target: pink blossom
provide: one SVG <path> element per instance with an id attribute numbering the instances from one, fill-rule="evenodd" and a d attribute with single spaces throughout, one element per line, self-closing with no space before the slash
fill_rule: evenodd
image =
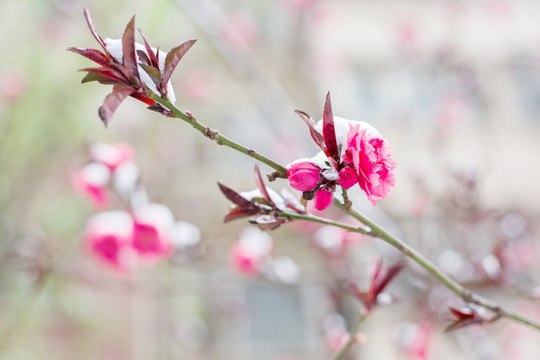
<path id="1" fill-rule="evenodd" d="M 244 230 L 241 234 L 240 239 L 231 247 L 230 256 L 231 265 L 239 272 L 250 275 L 257 275 L 261 269 L 261 267 L 265 260 L 269 258 L 273 250 L 273 238 L 265 232 L 252 228 Z"/>
<path id="2" fill-rule="evenodd" d="M 314 189 L 317 185 L 319 181 L 321 170 L 318 166 L 310 162 L 299 162 L 289 165 L 287 171 L 287 176 L 289 180 L 291 187 L 297 190 L 302 191 L 309 191 Z"/>
<path id="3" fill-rule="evenodd" d="M 97 214 L 90 218 L 87 223 L 84 237 L 87 250 L 102 263 L 111 268 L 120 272 L 127 272 L 134 266 L 136 254 L 132 250 L 130 242 L 132 237 L 133 223 L 131 215 L 123 211 L 112 211 Z"/>
<path id="4" fill-rule="evenodd" d="M 381 199 L 386 197 L 395 183 L 394 177 L 396 164 L 391 157 L 391 149 L 383 138 L 368 132 L 366 128 L 361 128 L 361 124 L 354 125 L 350 124 L 346 140 L 347 147 L 343 156 L 343 161 L 354 166 L 358 180 L 358 184 L 367 195 L 372 204 L 376 206 L 376 200 Z"/>
<path id="5" fill-rule="evenodd" d="M 163 258 L 167 258 L 172 254 L 173 246 L 171 239 L 171 231 L 173 230 L 174 218 L 171 212 L 166 206 L 158 204 L 148 204 L 135 210 L 133 214 L 133 231 L 132 246 L 138 254 L 141 259 L 147 262 L 152 263 Z"/>
<path id="6" fill-rule="evenodd" d="M 316 209 L 320 211 L 324 210 L 329 207 L 333 200 L 333 196 L 331 192 L 323 188 L 320 188 L 316 193 L 314 199 L 314 205 Z"/>
<path id="7" fill-rule="evenodd" d="M 108 167 L 111 171 L 115 171 L 117 167 L 127 162 L 132 161 L 134 157 L 133 150 L 129 144 L 123 143 L 114 144 L 114 145 L 102 143 L 98 143 L 91 146 L 90 151 L 91 156 L 94 160 L 103 164 Z"/>
<path id="8" fill-rule="evenodd" d="M 72 179 L 73 185 L 77 190 L 87 195 L 94 206 L 98 209 L 105 209 L 109 202 L 109 198 L 107 186 L 110 179 L 110 170 L 101 163 L 94 162 L 88 164 L 74 174 Z"/>

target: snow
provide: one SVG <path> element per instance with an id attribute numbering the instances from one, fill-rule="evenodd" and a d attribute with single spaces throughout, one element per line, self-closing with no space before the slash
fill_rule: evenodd
<path id="1" fill-rule="evenodd" d="M 104 41 L 106 45 L 107 50 L 119 63 L 123 63 L 122 58 L 123 60 L 122 39 L 114 39 L 106 38 Z M 155 85 L 149 76 L 139 64 L 138 69 L 141 80 L 154 94 L 160 95 Z M 170 80 L 167 85 L 167 95 L 170 102 L 174 104 L 176 100 L 175 94 Z M 167 53 L 159 50 L 159 65 L 160 71 L 163 71 L 166 57 Z M 145 46 L 139 43 L 135 43 L 136 50 L 140 50 L 146 52 Z M 157 49 L 153 48 L 152 49 L 155 53 Z M 140 60 L 137 53 L 137 60 Z"/>

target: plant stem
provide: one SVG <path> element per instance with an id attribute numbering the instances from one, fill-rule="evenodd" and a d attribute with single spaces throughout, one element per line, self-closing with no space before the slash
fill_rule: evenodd
<path id="1" fill-rule="evenodd" d="M 347 341 L 342 348 L 338 350 L 335 354 L 332 355 L 331 360 L 339 360 L 343 359 L 354 343 L 358 332 L 361 326 L 367 318 L 371 315 L 368 313 L 366 314 L 362 314 L 360 318 L 351 330 L 348 337 Z"/>
<path id="2" fill-rule="evenodd" d="M 334 199 L 334 205 L 369 227 L 369 231 L 361 227 L 357 227 L 306 214 L 302 215 L 282 212 L 281 216 L 293 219 L 314 222 L 339 227 L 354 232 L 365 234 L 382 239 L 410 258 L 430 273 L 449 289 L 468 303 L 473 303 L 493 311 L 496 315 L 510 319 L 536 329 L 540 331 L 540 323 L 516 312 L 503 308 L 499 304 L 489 300 L 465 288 L 417 251 L 390 233 L 373 221 L 364 216 L 350 204 L 345 205 Z M 263 163 L 275 169 L 278 175 L 283 178 L 287 178 L 287 172 L 285 167 L 270 159 L 229 139 L 218 132 L 200 123 L 189 113 L 180 110 L 166 99 L 150 93 L 150 98 L 159 103 L 169 110 L 174 117 L 184 120 L 205 136 L 218 143 L 238 151 Z"/>
<path id="3" fill-rule="evenodd" d="M 281 177 L 286 178 L 287 176 L 287 171 L 285 167 L 251 149 L 249 149 L 242 145 L 222 135 L 216 130 L 214 130 L 197 121 L 197 119 L 192 115 L 178 109 L 167 99 L 162 98 L 152 93 L 150 96 L 151 99 L 159 103 L 169 109 L 175 117 L 183 120 L 190 124 L 194 128 L 205 136 L 216 142 L 217 144 L 229 147 L 255 159 L 271 167 L 277 171 Z"/>

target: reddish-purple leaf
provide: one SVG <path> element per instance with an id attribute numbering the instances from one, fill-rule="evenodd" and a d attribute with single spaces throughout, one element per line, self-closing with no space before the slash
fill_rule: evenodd
<path id="1" fill-rule="evenodd" d="M 257 208 L 253 207 L 249 208 L 245 207 L 237 207 L 233 209 L 225 216 L 224 221 L 225 223 L 238 219 L 250 216 L 257 214 L 258 210 Z"/>
<path id="2" fill-rule="evenodd" d="M 112 116 L 122 101 L 127 97 L 133 94 L 136 90 L 130 86 L 122 85 L 117 85 L 113 87 L 113 91 L 108 95 L 106 97 L 103 103 L 98 112 L 101 119 L 104 122 L 105 126 L 108 126 L 109 121 Z"/>
<path id="3" fill-rule="evenodd" d="M 103 68 L 85 68 L 78 71 L 85 71 L 89 73 L 84 79 L 83 77 L 82 83 L 93 81 L 99 81 L 102 79 L 106 79 L 107 83 L 125 83 L 125 79 L 123 79 L 122 74 L 120 74 L 116 71 L 111 69 Z M 92 73 L 96 77 L 91 76 Z"/>
<path id="4" fill-rule="evenodd" d="M 377 282 L 373 296 L 376 297 L 380 294 L 393 278 L 398 275 L 400 271 L 404 268 L 405 264 L 404 262 L 401 262 L 394 265 L 387 269 L 382 277 Z"/>
<path id="5" fill-rule="evenodd" d="M 91 19 L 90 14 L 87 8 L 84 8 L 84 16 L 91 32 L 94 37 L 107 54 L 108 54 L 105 43 L 104 43 L 103 39 L 99 36 L 94 27 Z"/>
<path id="6" fill-rule="evenodd" d="M 138 30 L 140 34 L 143 39 L 146 51 L 149 58 L 150 62 L 151 65 L 157 68 L 159 68 L 159 62 L 158 58 L 147 41 L 141 29 L 139 28 Z"/>
<path id="7" fill-rule="evenodd" d="M 132 82 L 132 77 L 128 70 L 124 65 L 116 63 L 111 63 L 111 68 L 117 71 L 120 77 L 121 75 L 122 77 L 126 83 L 127 84 L 131 84 Z"/>
<path id="8" fill-rule="evenodd" d="M 328 156 L 333 158 L 337 161 L 339 161 L 339 154 L 335 131 L 334 121 L 331 104 L 330 92 L 328 92 L 325 103 L 323 115 L 323 127 L 322 129 L 324 142 L 326 146 Z"/>
<path id="9" fill-rule="evenodd" d="M 444 329 L 445 333 L 457 330 L 458 329 L 468 326 L 477 324 L 481 324 L 484 322 L 479 319 L 471 318 L 467 319 L 465 319 L 456 321 L 452 323 Z"/>
<path id="10" fill-rule="evenodd" d="M 81 48 L 71 47 L 66 50 L 76 53 L 85 57 L 95 62 L 100 65 L 105 67 L 109 66 L 109 58 L 104 54 L 98 50 L 89 48 Z"/>
<path id="11" fill-rule="evenodd" d="M 140 81 L 138 71 L 136 51 L 135 44 L 135 16 L 133 16 L 127 25 L 124 32 L 122 39 L 123 60 L 123 64 L 127 69 L 131 76 Z"/>
<path id="12" fill-rule="evenodd" d="M 257 164 L 255 164 L 254 168 L 255 182 L 263 197 L 271 206 L 275 208 L 276 207 L 274 203 L 270 197 L 265 184 L 262 178 L 259 168 Z"/>
<path id="13" fill-rule="evenodd" d="M 468 308 L 457 309 L 452 307 L 449 307 L 449 309 L 454 316 L 460 320 L 477 317 L 476 316 L 476 314 L 472 309 Z"/>
<path id="14" fill-rule="evenodd" d="M 241 207 L 246 208 L 252 207 L 254 206 L 251 202 L 240 195 L 240 194 L 226 186 L 218 182 L 218 185 L 221 191 L 229 201 Z"/>
<path id="15" fill-rule="evenodd" d="M 162 88 L 164 91 L 167 87 L 167 84 L 172 74 L 180 60 L 181 60 L 187 51 L 192 47 L 196 40 L 186 40 L 177 46 L 171 49 L 167 55 L 165 61 L 162 77 Z"/>
<path id="16" fill-rule="evenodd" d="M 325 146 L 323 138 L 321 134 L 315 130 L 315 124 L 312 118 L 306 113 L 302 111 L 296 110 L 295 113 L 299 115 L 302 118 L 309 128 L 310 134 L 315 143 L 326 153 L 326 146 Z"/>
<path id="17" fill-rule="evenodd" d="M 152 65 L 150 60 L 148 57 L 148 56 L 145 51 L 141 50 L 136 50 L 136 52 L 138 56 L 140 64 L 140 65 L 143 64 L 149 66 L 151 66 Z"/>
<path id="18" fill-rule="evenodd" d="M 157 89 L 159 89 L 161 82 L 161 75 L 159 69 L 156 68 L 150 65 L 143 64 L 141 63 L 140 65 L 143 70 L 147 73 L 153 82 L 156 86 Z"/>
<path id="19" fill-rule="evenodd" d="M 152 106 L 153 105 L 157 103 L 153 100 L 143 95 L 138 92 L 134 92 L 131 96 L 136 99 L 141 101 L 148 105 Z"/>

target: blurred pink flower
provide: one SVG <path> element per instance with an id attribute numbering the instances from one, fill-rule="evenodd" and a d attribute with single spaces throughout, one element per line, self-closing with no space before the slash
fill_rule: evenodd
<path id="1" fill-rule="evenodd" d="M 90 150 L 90 154 L 92 158 L 96 161 L 101 163 L 105 165 L 113 172 L 116 168 L 124 163 L 132 161 L 134 157 L 133 150 L 130 145 L 126 143 L 110 144 L 100 143 L 96 143 L 91 146 Z"/>
<path id="2" fill-rule="evenodd" d="M 216 79 L 214 75 L 207 70 L 199 69 L 191 69 L 189 73 L 185 75 L 180 88 L 184 96 L 194 101 L 204 102 L 210 100 L 214 95 L 216 91 Z"/>
<path id="3" fill-rule="evenodd" d="M 111 268 L 120 272 L 127 272 L 131 270 L 136 260 L 136 255 L 130 245 L 133 232 L 133 223 L 132 216 L 126 212 L 122 211 L 111 211 L 97 214 L 91 217 L 87 223 L 84 237 L 87 250 L 102 263 Z"/>
<path id="4" fill-rule="evenodd" d="M 273 250 L 273 238 L 267 233 L 254 228 L 248 228 L 242 232 L 238 241 L 231 247 L 230 254 L 230 259 L 232 267 L 239 272 L 249 275 L 258 275 L 265 260 L 269 258 Z"/>
<path id="5" fill-rule="evenodd" d="M 26 70 L 18 67 L 11 68 L 5 68 L 0 74 L 0 98 L 4 99 L 7 102 L 12 102 L 20 98 L 27 92 L 29 80 Z"/>
<path id="6" fill-rule="evenodd" d="M 138 254 L 140 259 L 148 263 L 153 263 L 170 256 L 173 250 L 173 246 L 171 238 L 171 234 L 174 224 L 174 218 L 171 212 L 166 206 L 158 204 L 148 204 L 134 210 L 133 215 L 133 231 L 132 246 Z"/>
<path id="7" fill-rule="evenodd" d="M 107 186 L 111 176 L 109 168 L 102 164 L 97 162 L 92 162 L 85 166 L 73 175 L 72 180 L 73 186 L 79 191 L 87 195 L 94 206 L 98 209 L 104 209 L 108 206 L 109 198 Z"/>
<path id="8" fill-rule="evenodd" d="M 281 0 L 280 3 L 286 8 L 291 11 L 300 12 L 308 10 L 316 4 L 317 0 Z"/>
<path id="9" fill-rule="evenodd" d="M 290 165 L 287 169 L 287 176 L 289 180 L 291 187 L 297 190 L 302 191 L 309 191 L 314 189 L 317 185 L 319 181 L 321 170 L 318 166 L 311 162 L 298 162 Z"/>
<path id="10" fill-rule="evenodd" d="M 251 14 L 243 11 L 236 11 L 229 14 L 229 15 L 223 26 L 222 33 L 222 37 L 232 46 L 239 48 L 252 46 L 258 41 L 258 30 L 256 21 Z"/>
<path id="11" fill-rule="evenodd" d="M 391 157 L 391 149 L 382 137 L 368 133 L 368 128 L 362 128 L 361 124 L 352 125 L 350 123 L 346 141 L 346 149 L 342 160 L 347 164 L 353 164 L 358 180 L 358 184 L 366 194 L 373 205 L 376 205 L 376 200 L 381 199 L 386 197 L 395 183 L 394 177 L 396 164 Z"/>

